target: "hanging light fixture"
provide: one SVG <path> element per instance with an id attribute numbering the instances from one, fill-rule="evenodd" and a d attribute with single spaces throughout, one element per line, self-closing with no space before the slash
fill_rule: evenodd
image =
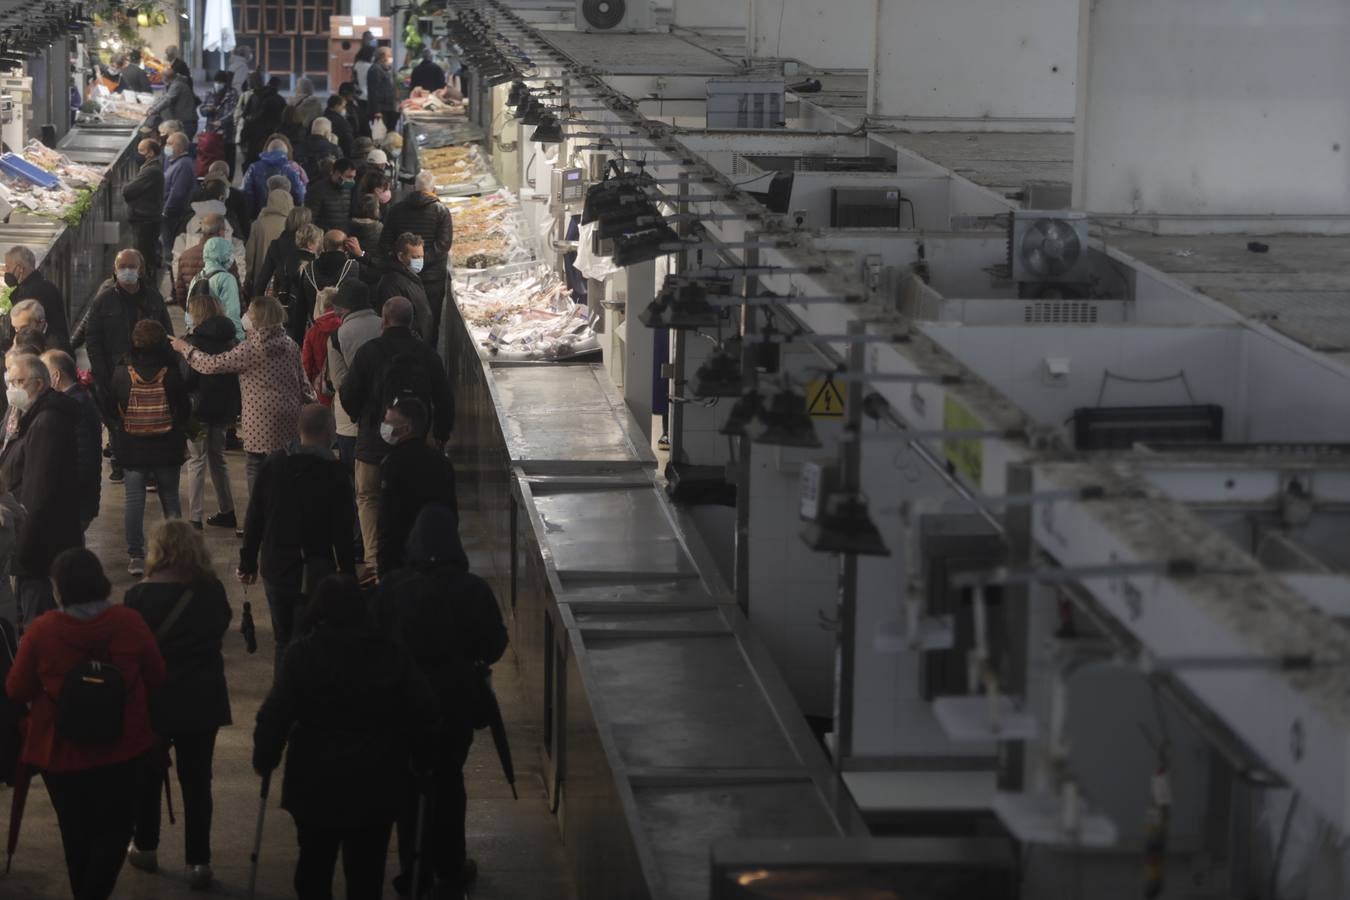
<path id="1" fill-rule="evenodd" d="M 787 387 L 772 397 L 768 409 L 763 411 L 759 417 L 764 426 L 763 432 L 752 438 L 758 443 L 780 446 L 808 448 L 817 448 L 822 446 L 807 410 L 807 404 L 805 396 Z"/>
<path id="2" fill-rule="evenodd" d="M 819 519 L 809 522 L 800 535 L 809 548 L 815 551 L 889 557 L 890 553 L 869 513 L 866 499 L 861 494 L 837 492 L 825 497 L 824 512 Z"/>
<path id="3" fill-rule="evenodd" d="M 565 139 L 558 118 L 550 113 L 546 113 L 541 116 L 539 124 L 529 138 L 533 142 L 548 144 L 559 144 Z"/>
<path id="4" fill-rule="evenodd" d="M 742 396 L 743 380 L 739 357 L 738 342 L 728 341 L 724 347 L 718 349 L 705 360 L 695 372 L 692 387 L 694 396 L 702 398 L 712 397 L 725 398 L 736 398 Z"/>
<path id="5" fill-rule="evenodd" d="M 733 405 L 727 419 L 719 430 L 721 434 L 732 436 L 752 436 L 762 430 L 759 417 L 764 408 L 762 395 L 756 389 L 741 393 L 740 399 Z"/>

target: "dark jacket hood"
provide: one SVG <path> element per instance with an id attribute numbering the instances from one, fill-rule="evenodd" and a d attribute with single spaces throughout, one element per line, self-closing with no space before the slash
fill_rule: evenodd
<path id="1" fill-rule="evenodd" d="M 426 505 L 418 515 L 408 537 L 404 556 L 407 563 L 417 566 L 448 566 L 459 572 L 467 572 L 470 567 L 458 533 L 458 517 L 455 511 L 440 503 Z"/>
<path id="2" fill-rule="evenodd" d="M 212 341 L 225 341 L 233 343 L 236 335 L 234 322 L 225 315 L 217 315 L 198 323 L 194 323 L 192 334 L 204 339 Z"/>
<path id="3" fill-rule="evenodd" d="M 49 387 L 35 400 L 33 404 L 23 417 L 23 422 L 30 421 L 40 413 L 49 411 L 68 418 L 73 422 L 78 423 L 80 416 L 80 406 L 79 401 L 68 395 Z"/>

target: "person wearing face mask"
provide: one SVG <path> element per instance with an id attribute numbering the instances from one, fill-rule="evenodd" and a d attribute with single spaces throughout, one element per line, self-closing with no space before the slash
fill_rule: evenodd
<path id="1" fill-rule="evenodd" d="M 443 452 L 428 443 L 429 414 L 426 405 L 412 393 L 398 395 L 388 406 L 380 426 L 380 438 L 390 448 L 380 466 L 381 481 L 377 535 L 377 569 L 382 580 L 402 566 L 407 538 L 418 515 L 425 505 L 439 504 L 458 515 L 454 468 Z"/>
<path id="2" fill-rule="evenodd" d="M 55 607 L 49 576 L 52 562 L 62 551 L 82 544 L 77 471 L 77 430 L 81 419 L 78 401 L 52 388 L 50 372 L 38 356 L 11 353 L 6 360 L 6 396 L 10 407 L 20 412 L 15 436 L 6 438 L 0 454 L 0 490 L 9 492 L 27 511 L 15 540 L 9 570 L 15 577 L 21 630 L 43 613 Z"/>
<path id="3" fill-rule="evenodd" d="M 53 349 L 69 351 L 69 342 L 51 333 L 44 308 L 40 302 L 34 299 L 26 299 L 18 302 L 11 309 L 9 316 L 10 324 L 13 329 L 16 345 L 19 336 L 36 333 L 41 336 L 42 350 Z"/>
<path id="4" fill-rule="evenodd" d="M 329 97 L 324 117 L 331 124 L 332 134 L 342 156 L 351 156 L 355 135 L 347 114 L 348 101 L 340 94 L 334 94 Z"/>
<path id="5" fill-rule="evenodd" d="M 416 397 L 431 411 L 432 432 L 437 443 L 442 444 L 448 439 L 454 424 L 454 400 L 446 371 L 435 351 L 412 332 L 413 306 L 406 298 L 392 297 L 382 305 L 382 335 L 362 345 L 350 361 L 350 367 L 339 388 L 339 400 L 350 417 L 358 423 L 355 474 L 358 506 L 369 579 L 377 572 L 378 525 L 380 486 L 380 465 L 390 448 L 379 432 L 386 412 L 393 400 L 409 393 Z"/>
<path id="6" fill-rule="evenodd" d="M 205 375 L 238 373 L 242 400 L 242 439 L 247 456 L 245 473 L 251 493 L 259 468 L 268 454 L 288 446 L 294 439 L 301 405 L 313 399 L 313 393 L 303 372 L 299 348 L 285 333 L 285 311 L 275 297 L 265 295 L 254 299 L 244 317 L 245 339 L 235 347 L 223 353 L 207 354 L 181 339 L 174 339 L 173 346 L 193 370 Z"/>
<path id="7" fill-rule="evenodd" d="M 91 303 L 84 320 L 86 332 L 85 346 L 89 357 L 96 395 L 105 411 L 110 410 L 112 376 L 119 362 L 132 349 L 132 333 L 139 320 L 150 319 L 159 322 L 169 334 L 173 333 L 169 314 L 157 290 L 143 277 L 144 265 L 142 255 L 137 250 L 127 249 L 119 252 L 115 258 L 113 278 L 103 284 Z M 117 458 L 116 429 L 110 429 L 113 452 L 112 482 L 122 482 L 122 468 Z"/>
<path id="8" fill-rule="evenodd" d="M 11 331 L 16 332 L 25 326 L 13 318 L 13 308 L 28 300 L 37 301 L 42 311 L 42 330 L 46 333 L 48 344 L 53 347 L 68 350 L 70 346 L 70 333 L 64 298 L 59 288 L 46 279 L 37 269 L 36 257 L 31 249 L 23 245 L 15 245 L 6 252 L 4 260 L 4 282 L 11 290 Z"/>
<path id="9" fill-rule="evenodd" d="M 325 116 L 320 116 L 314 120 L 310 127 L 310 132 L 304 144 L 304 166 L 312 184 L 322 179 L 321 166 L 325 160 L 336 160 L 340 154 L 332 122 Z"/>
<path id="10" fill-rule="evenodd" d="M 58 350 L 47 350 L 40 357 L 50 372 L 52 388 L 72 398 L 79 404 L 80 418 L 77 428 L 77 481 L 79 488 L 81 529 L 86 532 L 93 519 L 97 517 L 101 501 L 102 459 L 101 453 L 102 423 L 97 404 L 90 392 L 79 380 L 75 361 L 68 353 Z"/>
<path id="11" fill-rule="evenodd" d="M 164 150 L 164 188 L 161 233 L 163 260 L 166 266 L 172 262 L 173 243 L 191 216 L 191 197 L 196 186 L 193 160 L 188 156 L 189 140 L 185 134 L 175 133 L 169 137 Z"/>
<path id="12" fill-rule="evenodd" d="M 355 186 L 356 165 L 343 157 L 335 161 L 328 176 L 311 184 L 305 199 L 305 205 L 314 211 L 314 224 L 325 230 L 345 230 L 349 224 L 353 190 Z"/>
<path id="13" fill-rule="evenodd" d="M 386 128 L 391 131 L 395 129 L 399 115 L 397 95 L 392 72 L 392 50 L 387 47 L 379 47 L 376 52 L 373 64 L 367 74 L 367 89 L 366 94 L 372 120 L 377 116 L 381 117 Z"/>
<path id="14" fill-rule="evenodd" d="M 368 111 L 368 104 L 363 99 L 365 95 L 365 88 L 360 86 L 354 81 L 339 84 L 339 95 L 344 99 L 346 107 L 345 114 L 353 134 L 358 138 L 364 137 L 369 138 L 371 134 Z"/>
<path id="15" fill-rule="evenodd" d="M 435 347 L 447 289 L 449 256 L 453 238 L 453 228 L 450 210 L 436 196 L 435 175 L 429 171 L 421 171 L 414 181 L 415 191 L 392 205 L 387 212 L 380 245 L 380 256 L 394 262 L 394 245 L 399 235 L 408 232 L 419 236 L 423 239 L 425 264 L 419 275 L 432 315 L 432 326 L 423 336 Z"/>
<path id="16" fill-rule="evenodd" d="M 123 187 L 122 194 L 127 206 L 128 222 L 132 228 L 133 244 L 147 260 L 147 271 L 153 283 L 160 268 L 160 235 L 163 212 L 165 172 L 160 156 L 160 143 L 146 138 L 138 144 L 137 150 L 144 161 L 135 177 Z"/>
<path id="17" fill-rule="evenodd" d="M 128 56 L 128 63 L 122 68 L 119 89 L 124 92 L 151 93 L 152 88 L 145 72 L 141 65 L 142 55 L 140 49 L 133 49 Z"/>
<path id="18" fill-rule="evenodd" d="M 375 292 L 375 309 L 380 311 L 386 301 L 395 296 L 405 297 L 412 304 L 414 312 L 413 330 L 430 344 L 428 337 L 432 331 L 433 322 L 431 309 L 420 277 L 425 263 L 423 239 L 416 234 L 404 232 L 395 243 L 395 260 L 379 282 Z"/>

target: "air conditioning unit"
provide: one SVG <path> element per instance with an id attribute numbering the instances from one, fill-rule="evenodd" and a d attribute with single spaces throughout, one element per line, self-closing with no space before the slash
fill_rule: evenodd
<path id="1" fill-rule="evenodd" d="M 1037 286 L 1083 284 L 1089 280 L 1090 270 L 1088 263 L 1088 219 L 1085 212 L 1035 210 L 1014 210 L 1009 245 L 1009 267 L 1013 280 L 1020 285 L 1024 296 L 1038 296 Z M 1065 296 L 1055 295 L 1045 299 L 1076 299 L 1071 291 Z"/>
<path id="2" fill-rule="evenodd" d="M 577 0 L 574 22 L 577 30 L 598 33 L 650 32 L 657 30 L 653 0 Z"/>

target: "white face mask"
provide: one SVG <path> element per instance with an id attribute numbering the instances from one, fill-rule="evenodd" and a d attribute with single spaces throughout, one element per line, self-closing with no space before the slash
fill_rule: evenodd
<path id="1" fill-rule="evenodd" d="M 246 312 L 241 319 L 243 330 L 246 332 L 252 331 L 253 327 L 252 320 Z"/>
<path id="2" fill-rule="evenodd" d="M 133 286 L 137 284 L 139 280 L 139 270 L 135 269 L 118 269 L 116 272 L 116 280 L 121 284 L 125 286 Z"/>
<path id="3" fill-rule="evenodd" d="M 386 443 L 391 445 L 395 444 L 395 440 L 394 436 L 395 426 L 387 422 L 380 425 L 379 432 L 382 439 Z"/>
<path id="4" fill-rule="evenodd" d="M 408 266 L 411 271 L 416 274 L 422 272 L 424 265 L 424 257 L 415 257 L 410 259 Z"/>
<path id="5" fill-rule="evenodd" d="M 28 392 L 24 388 L 12 386 L 7 389 L 6 394 L 9 405 L 13 408 L 23 412 L 27 411 L 31 405 L 31 398 Z"/>

